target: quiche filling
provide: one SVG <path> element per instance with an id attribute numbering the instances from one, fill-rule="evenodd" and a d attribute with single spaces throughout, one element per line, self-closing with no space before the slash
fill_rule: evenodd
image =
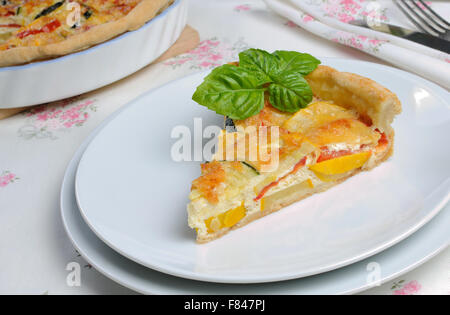
<path id="1" fill-rule="evenodd" d="M 57 57 L 88 48 L 140 27 L 173 3 L 173 0 L 0 0 L 0 66 L 12 66 L 38 60 Z"/>
<path id="2" fill-rule="evenodd" d="M 26 46 L 39 46 L 64 41 L 67 37 L 84 32 L 95 26 L 116 20 L 128 14 L 141 0 L 120 0 L 112 2 L 93 0 L 80 0 L 76 1 L 66 0 L 9 0 L 3 2 L 0 8 L 0 50 L 6 50 L 17 47 Z M 80 11 L 76 12 L 75 6 L 71 7 L 66 6 L 71 3 L 78 5 Z M 74 16 L 73 26 L 70 22 L 70 16 Z M 75 21 L 76 15 L 80 15 L 78 21 Z"/>
<path id="3" fill-rule="evenodd" d="M 260 125 L 268 124 L 269 120 L 276 121 L 281 131 L 280 162 L 276 171 L 262 173 L 258 168 L 259 161 L 224 161 L 222 156 L 215 156 L 215 160 L 202 165 L 202 175 L 193 182 L 188 209 L 189 215 L 189 225 L 200 234 L 216 233 L 223 229 L 231 228 L 246 217 L 257 212 L 263 212 L 266 208 L 290 199 L 293 194 L 297 197 L 310 194 L 340 179 L 348 177 L 357 170 L 362 169 L 377 155 L 384 154 L 389 146 L 386 137 L 372 126 L 368 126 L 359 120 L 356 114 L 352 111 L 328 102 L 318 101 L 292 115 L 286 115 L 282 121 L 278 118 L 268 119 L 269 113 L 280 114 L 267 102 L 264 111 L 265 118 L 259 121 Z M 285 138 L 296 138 L 294 153 L 290 147 L 291 143 Z M 248 126 L 249 121 L 236 121 L 237 126 Z M 220 137 L 219 141 L 225 142 L 226 137 Z M 283 149 L 289 155 L 283 156 Z M 252 123 L 256 122 L 255 118 L 251 117 Z M 300 123 L 306 118 L 308 123 Z M 295 155 L 296 163 L 291 161 Z"/>
<path id="4" fill-rule="evenodd" d="M 187 209 L 189 226 L 197 231 L 197 241 L 203 243 L 216 239 L 233 229 L 238 228 L 313 194 L 327 190 L 361 171 L 372 169 L 392 155 L 394 134 L 391 124 L 395 116 L 401 112 L 401 105 L 395 94 L 371 80 L 354 74 L 341 72 L 326 66 L 319 65 L 320 61 L 307 54 L 289 51 L 276 51 L 272 54 L 258 49 L 250 49 L 239 54 L 239 62 L 221 66 L 212 71 L 194 93 L 193 100 L 225 116 L 226 127 L 218 137 L 217 151 L 211 161 L 201 165 L 202 175 L 193 181 Z"/>

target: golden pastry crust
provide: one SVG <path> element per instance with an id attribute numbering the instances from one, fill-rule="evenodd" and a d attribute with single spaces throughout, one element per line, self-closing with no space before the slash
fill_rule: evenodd
<path id="1" fill-rule="evenodd" d="M 305 77 L 312 89 L 315 96 L 323 100 L 332 101 L 337 105 L 354 110 L 363 116 L 369 117 L 374 126 L 389 136 L 393 131 L 391 125 L 395 116 L 401 113 L 401 103 L 396 95 L 386 88 L 372 80 L 352 73 L 340 72 L 330 67 L 321 65 L 314 71 Z"/>
<path id="2" fill-rule="evenodd" d="M 83 50 L 111 39 L 120 35 L 128 31 L 132 31 L 138 29 L 165 9 L 174 1 L 172 0 L 142 0 L 134 9 L 125 16 L 115 21 L 99 25 L 83 33 L 77 34 L 70 37 L 62 42 L 40 46 L 28 47 L 18 47 L 0 51 L 0 67 L 19 65 L 35 61 L 63 56 L 71 53 Z"/>

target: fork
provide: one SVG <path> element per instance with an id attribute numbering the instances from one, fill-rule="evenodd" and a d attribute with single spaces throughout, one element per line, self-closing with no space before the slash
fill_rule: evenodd
<path id="1" fill-rule="evenodd" d="M 422 31 L 433 36 L 439 37 L 450 41 L 450 23 L 448 22 L 434 11 L 431 7 L 421 0 L 415 1 L 400 0 L 396 0 L 395 3 L 411 22 L 412 22 Z"/>

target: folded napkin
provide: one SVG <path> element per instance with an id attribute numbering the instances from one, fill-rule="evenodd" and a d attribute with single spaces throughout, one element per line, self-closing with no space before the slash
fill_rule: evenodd
<path id="1" fill-rule="evenodd" d="M 368 18 L 372 18 L 374 22 L 378 21 L 393 24 L 412 29 L 413 28 L 392 1 L 341 0 L 284 0 L 264 0 L 269 8 L 293 22 L 304 29 L 319 36 L 354 48 L 384 60 L 394 65 L 417 74 L 450 89 L 450 55 L 430 48 L 395 36 L 348 24 L 350 21 Z M 450 14 L 450 4 L 444 4 L 440 5 L 446 7 L 445 17 Z M 443 10 L 437 10 L 440 14 Z"/>

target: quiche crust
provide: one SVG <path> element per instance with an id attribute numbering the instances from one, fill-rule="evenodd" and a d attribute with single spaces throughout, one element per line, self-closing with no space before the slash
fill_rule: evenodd
<path id="1" fill-rule="evenodd" d="M 111 39 L 120 35 L 128 31 L 132 31 L 138 29 L 172 4 L 174 0 L 142 0 L 138 5 L 125 16 L 118 20 L 99 25 L 83 33 L 74 35 L 61 42 L 46 45 L 29 47 L 30 46 L 12 48 L 4 51 L 0 51 L 0 67 L 13 66 L 32 62 L 33 61 L 41 60 L 63 56 L 72 53 L 83 50 Z"/>
<path id="2" fill-rule="evenodd" d="M 353 109 L 361 115 L 369 117 L 374 126 L 389 136 L 393 131 L 391 125 L 395 116 L 401 113 L 401 104 L 397 96 L 391 91 L 374 81 L 356 74 L 345 72 L 341 72 L 328 66 L 319 65 L 317 69 L 305 77 L 312 89 L 314 95 L 324 100 L 331 101 L 335 104 L 346 108 Z"/>

